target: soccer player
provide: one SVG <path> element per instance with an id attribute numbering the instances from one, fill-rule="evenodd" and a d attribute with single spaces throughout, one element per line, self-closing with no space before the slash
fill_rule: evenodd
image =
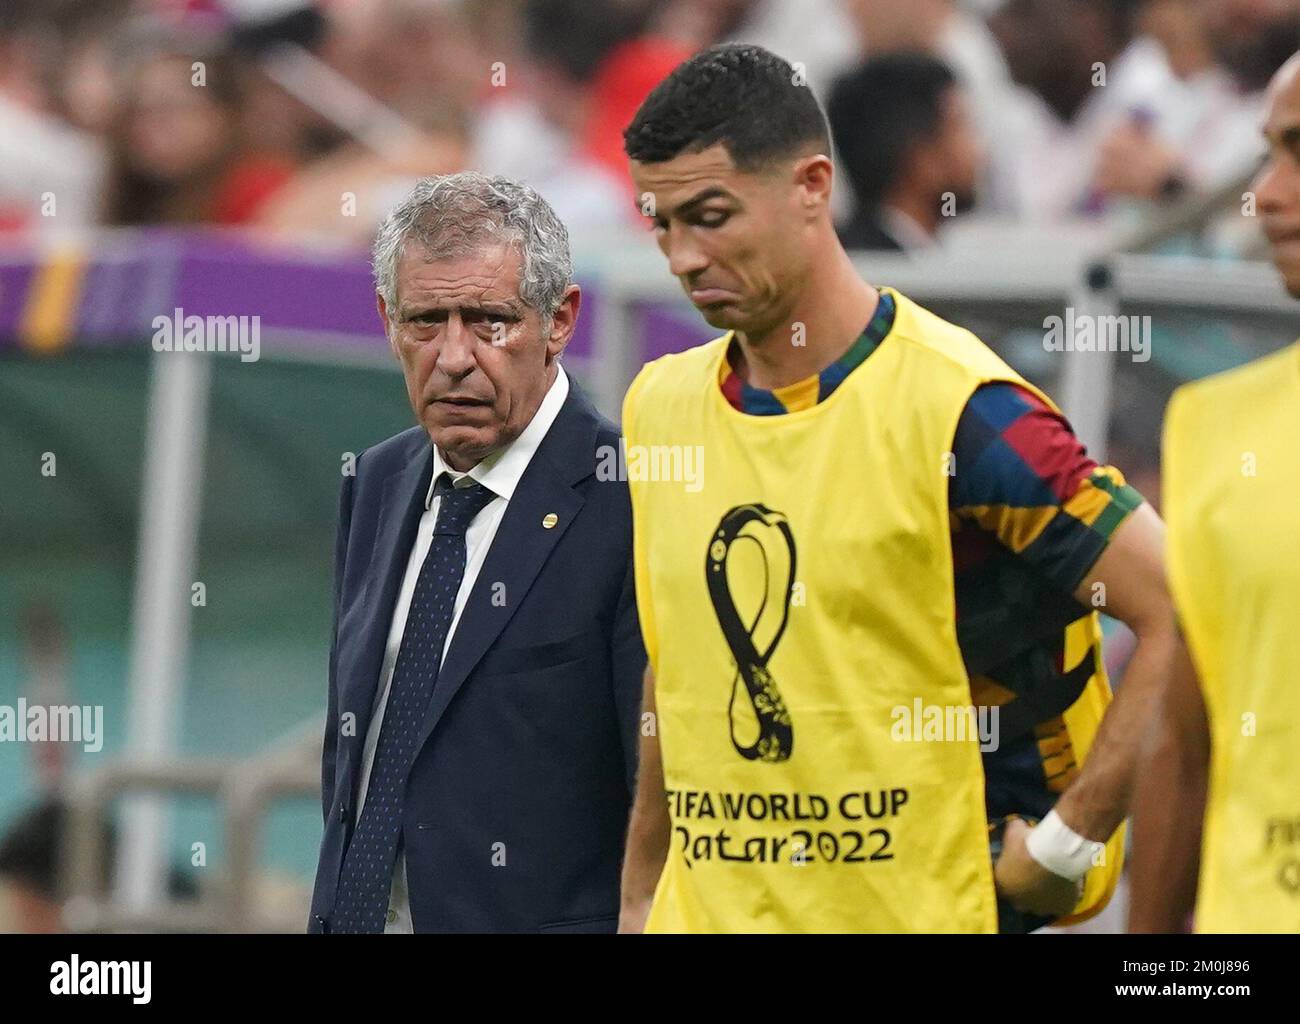
<path id="1" fill-rule="evenodd" d="M 1300 932 L 1300 617 L 1300 344 L 1293 344 L 1270 356 L 1176 390 L 1166 414 L 1163 461 L 1170 581 L 1184 641 L 1158 713 L 1135 807 L 1131 931 L 1182 931 L 1195 904 L 1195 930 L 1209 932 Z M 1279 70 L 1268 92 L 1265 130 L 1270 153 L 1252 188 L 1274 259 L 1290 294 L 1300 299 L 1300 53 Z"/>
<path id="2" fill-rule="evenodd" d="M 669 267 L 720 339 L 644 366 L 624 404 L 639 616 L 649 652 L 640 770 L 623 874 L 621 931 L 1024 931 L 1049 920 L 1083 918 L 1103 906 L 1117 878 L 1139 734 L 1175 642 L 1161 563 L 1162 525 L 1115 469 L 1092 463 L 1054 405 L 978 340 L 894 291 L 863 282 L 836 237 L 829 209 L 833 172 L 825 118 L 814 96 L 787 62 L 756 46 L 720 45 L 688 59 L 648 97 L 624 135 L 633 178 Z M 1139 640 L 1124 686 L 1110 709 L 1095 606 L 1132 626 Z M 670 467 L 697 452 L 705 459 L 686 486 L 646 467 Z M 979 737 L 960 727 L 976 705 Z"/>

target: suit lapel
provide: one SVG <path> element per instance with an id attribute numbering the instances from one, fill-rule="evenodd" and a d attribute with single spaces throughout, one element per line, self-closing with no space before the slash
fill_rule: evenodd
<path id="1" fill-rule="evenodd" d="M 366 735 L 373 708 L 394 607 L 417 531 L 432 473 L 432 447 L 426 443 L 414 453 L 406 467 L 388 477 L 384 483 L 374 545 L 362 600 L 366 605 L 359 633 L 363 645 L 354 670 L 346 680 L 347 689 L 342 696 L 341 709 L 356 714 L 358 738 Z M 361 743 L 353 744 L 359 758 Z"/>
<path id="2" fill-rule="evenodd" d="M 548 556 L 573 522 L 586 499 L 572 487 L 595 470 L 596 414 L 573 382 L 570 395 L 524 473 L 506 509 L 480 573 L 476 579 L 442 665 L 416 749 L 423 746 L 453 698 L 488 649 L 493 645 L 537 578 Z"/>

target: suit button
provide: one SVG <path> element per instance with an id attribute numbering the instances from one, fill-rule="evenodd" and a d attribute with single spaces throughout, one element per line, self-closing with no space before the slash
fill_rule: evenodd
<path id="1" fill-rule="evenodd" d="M 338 815 L 340 823 L 346 823 L 347 819 L 347 809 L 345 804 L 340 804 L 339 811 L 339 815 Z"/>

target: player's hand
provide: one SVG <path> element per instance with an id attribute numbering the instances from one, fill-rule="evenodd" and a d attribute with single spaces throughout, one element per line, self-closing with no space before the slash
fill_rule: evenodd
<path id="1" fill-rule="evenodd" d="M 633 901 L 624 901 L 621 907 L 618 925 L 618 934 L 639 934 L 643 933 L 653 900 L 648 899 Z"/>
<path id="2" fill-rule="evenodd" d="M 1070 881 L 1050 871 L 1033 859 L 1028 850 L 1026 840 L 1030 830 L 1025 822 L 1014 817 L 1006 823 L 1002 841 L 1002 852 L 994 866 L 995 886 L 998 895 L 1009 902 L 1020 911 L 1053 918 L 1064 916 L 1074 908 L 1082 893 L 1083 881 Z"/>

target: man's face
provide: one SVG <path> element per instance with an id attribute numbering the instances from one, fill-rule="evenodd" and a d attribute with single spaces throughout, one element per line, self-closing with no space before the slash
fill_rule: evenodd
<path id="1" fill-rule="evenodd" d="M 778 161 L 770 172 L 738 171 L 724 145 L 717 144 L 698 153 L 688 153 L 660 163 L 631 162 L 630 168 L 643 212 L 648 209 L 658 245 L 669 260 L 669 268 L 710 326 L 758 334 L 780 322 L 806 275 L 805 230 L 809 220 L 809 202 L 825 201 L 810 196 L 802 169 L 813 159 L 830 169 L 824 158 Z"/>
<path id="2" fill-rule="evenodd" d="M 977 183 L 985 161 L 985 152 L 968 98 L 959 87 L 947 89 L 942 98 L 940 120 L 933 142 L 924 147 L 920 155 L 924 176 L 933 182 L 937 201 L 941 202 L 944 193 L 953 192 L 958 212 L 968 210 L 973 203 Z"/>
<path id="3" fill-rule="evenodd" d="M 1258 210 L 1262 218 L 1264 231 L 1272 247 L 1272 256 L 1290 295 L 1300 299 L 1300 56 L 1289 61 L 1278 73 L 1269 89 L 1264 131 L 1269 145 L 1268 159 L 1253 183 Z"/>
<path id="4" fill-rule="evenodd" d="M 990 28 L 1000 46 L 1014 81 L 1040 91 L 1044 83 L 1057 75 L 1066 56 L 1064 6 L 1063 0 L 1010 0 L 990 18 Z"/>
<path id="5" fill-rule="evenodd" d="M 540 312 L 525 305 L 518 295 L 523 260 L 516 246 L 488 242 L 470 255 L 429 261 L 418 244 L 406 244 L 399 259 L 396 276 L 396 308 L 389 310 L 380 295 L 377 302 L 391 346 L 403 369 L 408 395 L 415 415 L 453 468 L 463 471 L 516 439 L 533 417 L 557 371 L 554 362 L 572 335 L 581 298 L 576 285 L 570 286 L 547 331 Z"/>
<path id="6" fill-rule="evenodd" d="M 1035 92 L 1064 119 L 1072 119 L 1080 106 L 1092 92 L 1096 62 L 1109 63 L 1123 44 L 1104 6 L 1094 0 L 1010 0 L 989 18 L 989 26 L 999 44 L 1013 80 Z"/>

